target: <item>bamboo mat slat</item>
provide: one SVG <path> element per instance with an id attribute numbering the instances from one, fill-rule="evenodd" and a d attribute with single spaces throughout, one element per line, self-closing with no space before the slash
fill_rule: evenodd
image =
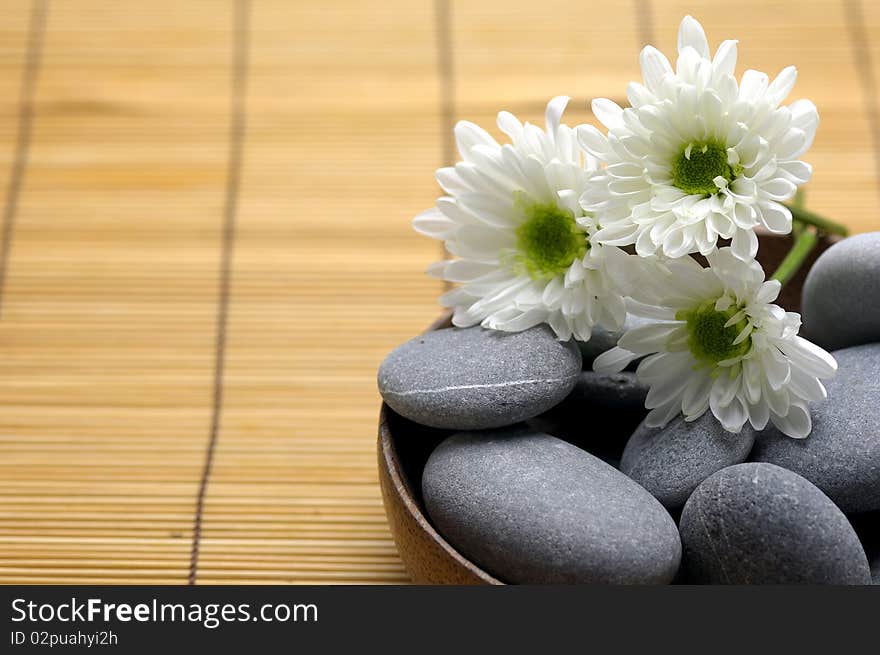
<path id="1" fill-rule="evenodd" d="M 458 116 L 494 129 L 494 115 L 501 107 L 538 122 L 549 96 L 572 95 L 569 122 L 592 121 L 587 100 L 598 95 L 622 99 L 626 81 L 636 78 L 638 48 L 648 40 L 670 52 L 678 22 L 694 3 L 654 0 L 626 2 L 508 1 L 358 2 L 81 0 L 75 3 L 16 0 L 5 3 L 0 35 L 0 175 L 5 193 L 19 161 L 21 182 L 7 229 L 0 300 L 0 583 L 399 583 L 407 581 L 385 523 L 375 470 L 376 368 L 385 354 L 434 319 L 439 285 L 421 274 L 441 249 L 410 231 L 410 218 L 431 205 L 437 192 L 431 172 L 451 156 L 450 124 Z M 793 4 L 743 0 L 732 13 L 728 3 L 711 0 L 697 10 L 712 39 L 740 38 L 740 65 L 772 73 L 793 62 L 801 73 L 795 95 L 815 100 L 823 120 L 810 159 L 816 171 L 807 193 L 810 205 L 860 230 L 880 229 L 877 216 L 880 119 L 877 108 L 880 8 L 873 2 L 808 0 Z M 22 154 L 22 78 L 38 56 L 29 145 Z M 42 47 L 31 53 L 33 7 L 47 7 Z"/>

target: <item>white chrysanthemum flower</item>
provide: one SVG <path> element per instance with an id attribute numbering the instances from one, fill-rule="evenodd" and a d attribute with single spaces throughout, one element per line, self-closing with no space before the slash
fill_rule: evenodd
<path id="1" fill-rule="evenodd" d="M 633 310 L 658 320 L 653 324 L 628 330 L 619 340 L 618 346 L 599 356 L 593 368 L 604 372 L 619 371 L 635 358 L 650 355 L 637 366 L 637 377 L 651 387 L 646 400 L 649 426 L 663 426 L 681 411 L 689 421 L 697 419 L 709 408 L 727 431 L 739 432 L 747 420 L 759 431 L 770 421 L 782 432 L 793 438 L 805 438 L 812 429 L 808 402 L 822 400 L 827 394 L 820 380 L 834 375 L 838 364 L 826 351 L 799 336 L 800 316 L 772 304 L 782 287 L 777 280 L 764 281 L 764 273 L 755 261 L 745 262 L 735 257 L 730 248 L 723 248 L 709 255 L 710 268 L 702 268 L 691 256 L 662 263 L 665 272 L 657 274 L 652 284 L 646 280 L 634 294 Z"/>
<path id="2" fill-rule="evenodd" d="M 748 69 L 738 84 L 734 76 L 738 42 L 724 41 L 711 59 L 706 36 L 698 21 L 687 15 L 681 24 L 678 36 L 679 55 L 675 71 L 662 53 L 647 45 L 640 57 L 644 85 L 632 82 L 627 89 L 631 108 L 623 109 L 608 99 L 597 99 L 592 104 L 595 115 L 608 129 L 607 137 L 593 126 L 579 126 L 577 135 L 584 148 L 606 163 L 605 174 L 591 178 L 580 202 L 586 210 L 598 213 L 603 228 L 595 237 L 607 245 L 635 245 L 640 256 L 658 253 L 674 258 L 693 252 L 710 253 L 720 238 L 731 239 L 733 251 L 741 260 L 753 259 L 758 246 L 754 228 L 760 226 L 780 235 L 791 231 L 792 213 L 781 202 L 792 198 L 798 186 L 808 181 L 812 173 L 810 165 L 798 159 L 812 144 L 818 123 L 817 107 L 807 99 L 780 107 L 795 83 L 797 69 L 788 66 L 770 83 L 766 74 Z"/>
<path id="3" fill-rule="evenodd" d="M 498 126 L 512 141 L 502 147 L 487 132 L 470 122 L 459 122 L 454 132 L 463 162 L 437 171 L 437 180 L 448 196 L 441 197 L 434 208 L 417 217 L 412 224 L 418 232 L 445 241 L 447 250 L 459 259 L 439 262 L 429 269 L 429 274 L 462 285 L 441 296 L 441 303 L 454 309 L 453 323 L 458 326 L 482 325 L 495 330 L 518 331 L 547 322 L 561 340 L 589 340 L 594 324 L 619 330 L 626 316 L 625 303 L 614 279 L 627 277 L 629 268 L 622 264 L 627 258 L 638 259 L 617 248 L 593 243 L 592 237 L 598 228 L 594 219 L 579 206 L 578 199 L 599 163 L 579 148 L 573 129 L 559 122 L 569 99 L 557 96 L 547 104 L 545 129 L 519 122 L 510 112 L 498 114 Z"/>

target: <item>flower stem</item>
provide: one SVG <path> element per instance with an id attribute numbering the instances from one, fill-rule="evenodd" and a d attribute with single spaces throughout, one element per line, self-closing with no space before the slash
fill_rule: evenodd
<path id="1" fill-rule="evenodd" d="M 845 236 L 849 236 L 848 228 L 812 212 L 804 208 L 805 195 L 803 189 L 799 189 L 790 204 L 786 205 L 791 212 L 793 217 L 792 234 L 794 241 L 791 249 L 770 278 L 777 280 L 784 286 L 797 272 L 803 264 L 807 257 L 817 245 L 820 232 Z"/>
<path id="2" fill-rule="evenodd" d="M 802 265 L 809 254 L 814 249 L 818 242 L 818 236 L 816 231 L 808 227 L 804 227 L 797 236 L 791 249 L 771 277 L 779 281 L 783 286 L 795 275 Z"/>
<path id="3" fill-rule="evenodd" d="M 786 205 L 791 212 L 794 220 L 800 223 L 813 226 L 819 230 L 830 234 L 834 234 L 842 236 L 848 236 L 849 232 L 846 227 L 810 211 L 806 209 L 801 205 L 796 197 L 795 202 Z"/>

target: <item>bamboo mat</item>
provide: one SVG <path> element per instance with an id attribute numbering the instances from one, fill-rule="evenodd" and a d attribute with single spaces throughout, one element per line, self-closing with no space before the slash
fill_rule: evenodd
<path id="1" fill-rule="evenodd" d="M 878 229 L 880 5 L 856 0 L 780 2 L 669 2 L 527 1 L 215 1 L 5 0 L 0 25 L 0 175 L 5 193 L 0 249 L 0 583 L 399 583 L 407 580 L 386 527 L 378 490 L 374 450 L 378 404 L 374 372 L 385 353 L 434 319 L 439 286 L 421 273 L 441 253 L 438 245 L 411 232 L 409 219 L 432 204 L 436 191 L 431 172 L 453 156 L 448 129 L 457 116 L 490 125 L 500 107 L 540 121 L 546 99 L 561 92 L 575 97 L 569 122 L 591 120 L 586 103 L 592 96 L 622 97 L 626 82 L 637 75 L 637 50 L 646 40 L 672 51 L 679 19 L 694 10 L 715 43 L 732 36 L 741 41 L 741 65 L 772 72 L 796 62 L 801 74 L 795 94 L 815 100 L 823 119 L 810 159 L 816 170 L 807 192 L 810 206 L 862 230 Z"/>

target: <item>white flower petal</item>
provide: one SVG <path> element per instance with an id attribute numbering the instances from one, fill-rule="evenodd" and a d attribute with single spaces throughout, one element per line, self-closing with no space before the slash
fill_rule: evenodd
<path id="1" fill-rule="evenodd" d="M 426 274 L 430 277 L 441 279 L 443 279 L 445 272 L 446 267 L 449 262 L 444 260 L 444 261 L 435 262 L 430 265 L 426 270 Z"/>
<path id="2" fill-rule="evenodd" d="M 804 132 L 806 139 L 802 150 L 805 151 L 811 147 L 819 121 L 819 117 L 818 112 L 814 104 L 810 100 L 802 99 L 791 104 L 789 108 L 792 118 L 791 126 L 797 128 Z"/>
<path id="3" fill-rule="evenodd" d="M 787 359 L 770 350 L 761 351 L 760 358 L 760 362 L 763 374 L 771 389 L 777 391 L 785 386 L 789 383 L 791 374 L 791 368 Z"/>
<path id="4" fill-rule="evenodd" d="M 750 423 L 755 430 L 760 431 L 764 430 L 770 418 L 770 412 L 767 403 L 763 401 L 760 401 L 756 403 L 747 405 Z"/>
<path id="5" fill-rule="evenodd" d="M 495 266 L 491 264 L 486 264 L 469 260 L 456 260 L 448 262 L 445 267 L 444 272 L 444 276 L 447 281 L 454 282 L 469 282 L 495 270 Z"/>
<path id="6" fill-rule="evenodd" d="M 760 204 L 763 225 L 772 232 L 778 234 L 787 234 L 791 231 L 792 221 L 791 211 L 783 205 L 774 201 L 769 201 Z"/>
<path id="7" fill-rule="evenodd" d="M 710 394 L 713 383 L 713 378 L 707 373 L 703 372 L 698 374 L 692 374 L 682 400 L 682 411 L 685 416 L 690 419 L 695 419 L 702 415 L 709 407 L 709 402 Z"/>
<path id="8" fill-rule="evenodd" d="M 522 138 L 523 128 L 521 123 L 512 113 L 505 111 L 498 113 L 497 122 L 499 129 L 515 142 Z"/>
<path id="9" fill-rule="evenodd" d="M 415 217 L 412 222 L 413 227 L 417 232 L 430 237 L 440 239 L 445 239 L 452 235 L 457 228 L 457 224 L 444 215 L 437 208 L 432 208 Z"/>
<path id="10" fill-rule="evenodd" d="M 791 369 L 791 374 L 790 387 L 793 394 L 806 401 L 816 402 L 823 400 L 827 397 L 827 392 L 823 384 L 816 377 L 805 372 L 794 365 Z"/>
<path id="11" fill-rule="evenodd" d="M 722 406 L 713 406 L 710 399 L 710 408 L 725 430 L 734 433 L 739 433 L 748 419 L 748 413 L 742 401 L 738 398 L 734 398 L 732 402 L 728 405 Z"/>
<path id="12" fill-rule="evenodd" d="M 798 128 L 792 128 L 780 139 L 775 144 L 774 149 L 777 156 L 781 159 L 794 159 L 801 155 L 808 147 L 808 135 L 802 130 Z"/>
<path id="13" fill-rule="evenodd" d="M 837 363 L 833 356 L 823 349 L 800 336 L 795 336 L 791 339 L 777 342 L 777 347 L 790 358 L 797 365 L 806 372 L 822 379 L 833 377 L 837 370 Z"/>
<path id="14" fill-rule="evenodd" d="M 681 400 L 690 381 L 688 374 L 693 366 L 693 361 L 686 353 L 676 357 L 666 357 L 666 365 L 662 380 L 651 385 L 645 401 L 645 408 L 652 409 L 661 407 L 674 400 L 678 408 L 682 406 Z"/>
<path id="15" fill-rule="evenodd" d="M 787 414 L 783 416 L 771 414 L 771 421 L 782 433 L 792 438 L 799 439 L 805 438 L 810 434 L 812 427 L 810 412 L 806 406 L 801 403 L 792 403 Z"/>
<path id="16" fill-rule="evenodd" d="M 660 323 L 658 322 L 633 328 L 625 333 L 620 339 L 618 343 L 621 348 L 637 353 L 644 354 L 663 350 L 666 343 L 682 326 L 681 322 Z"/>
<path id="17" fill-rule="evenodd" d="M 797 188 L 795 184 L 784 178 L 778 178 L 767 181 L 761 187 L 762 193 L 773 200 L 782 201 L 790 199 L 794 194 Z"/>
<path id="18" fill-rule="evenodd" d="M 728 406 L 740 391 L 742 384 L 742 378 L 738 375 L 731 375 L 727 372 L 722 372 L 714 379 L 710 392 L 710 405 L 715 413 L 716 408 Z"/>
<path id="19" fill-rule="evenodd" d="M 622 371 L 633 361 L 639 356 L 637 354 L 616 346 L 598 356 L 593 363 L 593 370 L 600 373 L 616 373 Z"/>
<path id="20" fill-rule="evenodd" d="M 766 93 L 766 99 L 771 105 L 775 107 L 787 97 L 794 86 L 797 76 L 797 69 L 793 66 L 788 66 L 780 72 L 780 73 L 769 86 Z"/>
<path id="21" fill-rule="evenodd" d="M 667 405 L 656 408 L 649 412 L 644 421 L 647 427 L 657 428 L 661 428 L 668 424 L 673 418 L 679 414 L 680 410 L 678 404 L 674 401 L 670 401 Z"/>
<path id="22" fill-rule="evenodd" d="M 812 175 L 812 166 L 806 162 L 796 160 L 792 161 L 778 162 L 777 167 L 777 172 L 785 175 L 787 179 L 798 185 L 803 185 L 811 179 Z"/>
<path id="23" fill-rule="evenodd" d="M 757 253 L 758 247 L 758 242 L 756 234 L 751 230 L 737 229 L 733 236 L 731 244 L 731 250 L 736 257 L 743 261 L 748 261 L 753 259 Z"/>
<path id="24" fill-rule="evenodd" d="M 609 151 L 608 139 L 595 127 L 591 125 L 579 125 L 576 129 L 576 133 L 578 141 L 582 148 L 599 158 L 604 158 Z"/>
<path id="25" fill-rule="evenodd" d="M 608 128 L 612 128 L 622 125 L 622 120 L 621 118 L 623 110 L 617 103 L 605 98 L 597 98 L 592 101 L 591 105 L 592 111 L 596 118 Z"/>
<path id="26" fill-rule="evenodd" d="M 755 302 L 761 304 L 769 304 L 776 300 L 781 290 L 782 286 L 778 280 L 773 279 L 763 283 L 758 292 L 755 298 Z"/>
<path id="27" fill-rule="evenodd" d="M 713 59 L 713 68 L 716 75 L 734 75 L 737 58 L 737 46 L 738 42 L 735 40 L 724 40 L 718 49 Z"/>
<path id="28" fill-rule="evenodd" d="M 459 151 L 464 159 L 467 160 L 470 150 L 477 145 L 486 145 L 494 147 L 498 147 L 497 143 L 490 134 L 472 122 L 466 121 L 459 121 L 455 127 L 455 137 Z"/>
<path id="29" fill-rule="evenodd" d="M 645 85 L 648 89 L 654 92 L 658 91 L 665 75 L 674 73 L 667 58 L 658 50 L 652 46 L 646 46 L 642 51 L 640 57 L 640 61 L 642 73 Z"/>
<path id="30" fill-rule="evenodd" d="M 748 69 L 743 75 L 739 88 L 739 97 L 742 102 L 752 103 L 760 101 L 764 95 L 768 86 L 768 76 L 764 73 L 756 70 Z"/>
<path id="31" fill-rule="evenodd" d="M 569 96 L 557 96 L 550 101 L 546 108 L 545 117 L 546 129 L 549 135 L 554 138 L 561 122 L 561 118 L 570 100 Z"/>
<path id="32" fill-rule="evenodd" d="M 656 100 L 656 98 L 644 85 L 634 82 L 630 82 L 627 88 L 627 99 L 632 107 L 637 108 L 642 105 Z"/>
<path id="33" fill-rule="evenodd" d="M 678 50 L 680 53 L 687 47 L 694 48 L 701 57 L 709 59 L 709 48 L 707 39 L 704 30 L 698 21 L 689 15 L 682 20 L 679 28 L 678 37 Z"/>
<path id="34" fill-rule="evenodd" d="M 453 194 L 469 190 L 469 188 L 458 175 L 453 166 L 438 169 L 435 174 L 435 178 L 443 190 L 447 193 Z"/>

